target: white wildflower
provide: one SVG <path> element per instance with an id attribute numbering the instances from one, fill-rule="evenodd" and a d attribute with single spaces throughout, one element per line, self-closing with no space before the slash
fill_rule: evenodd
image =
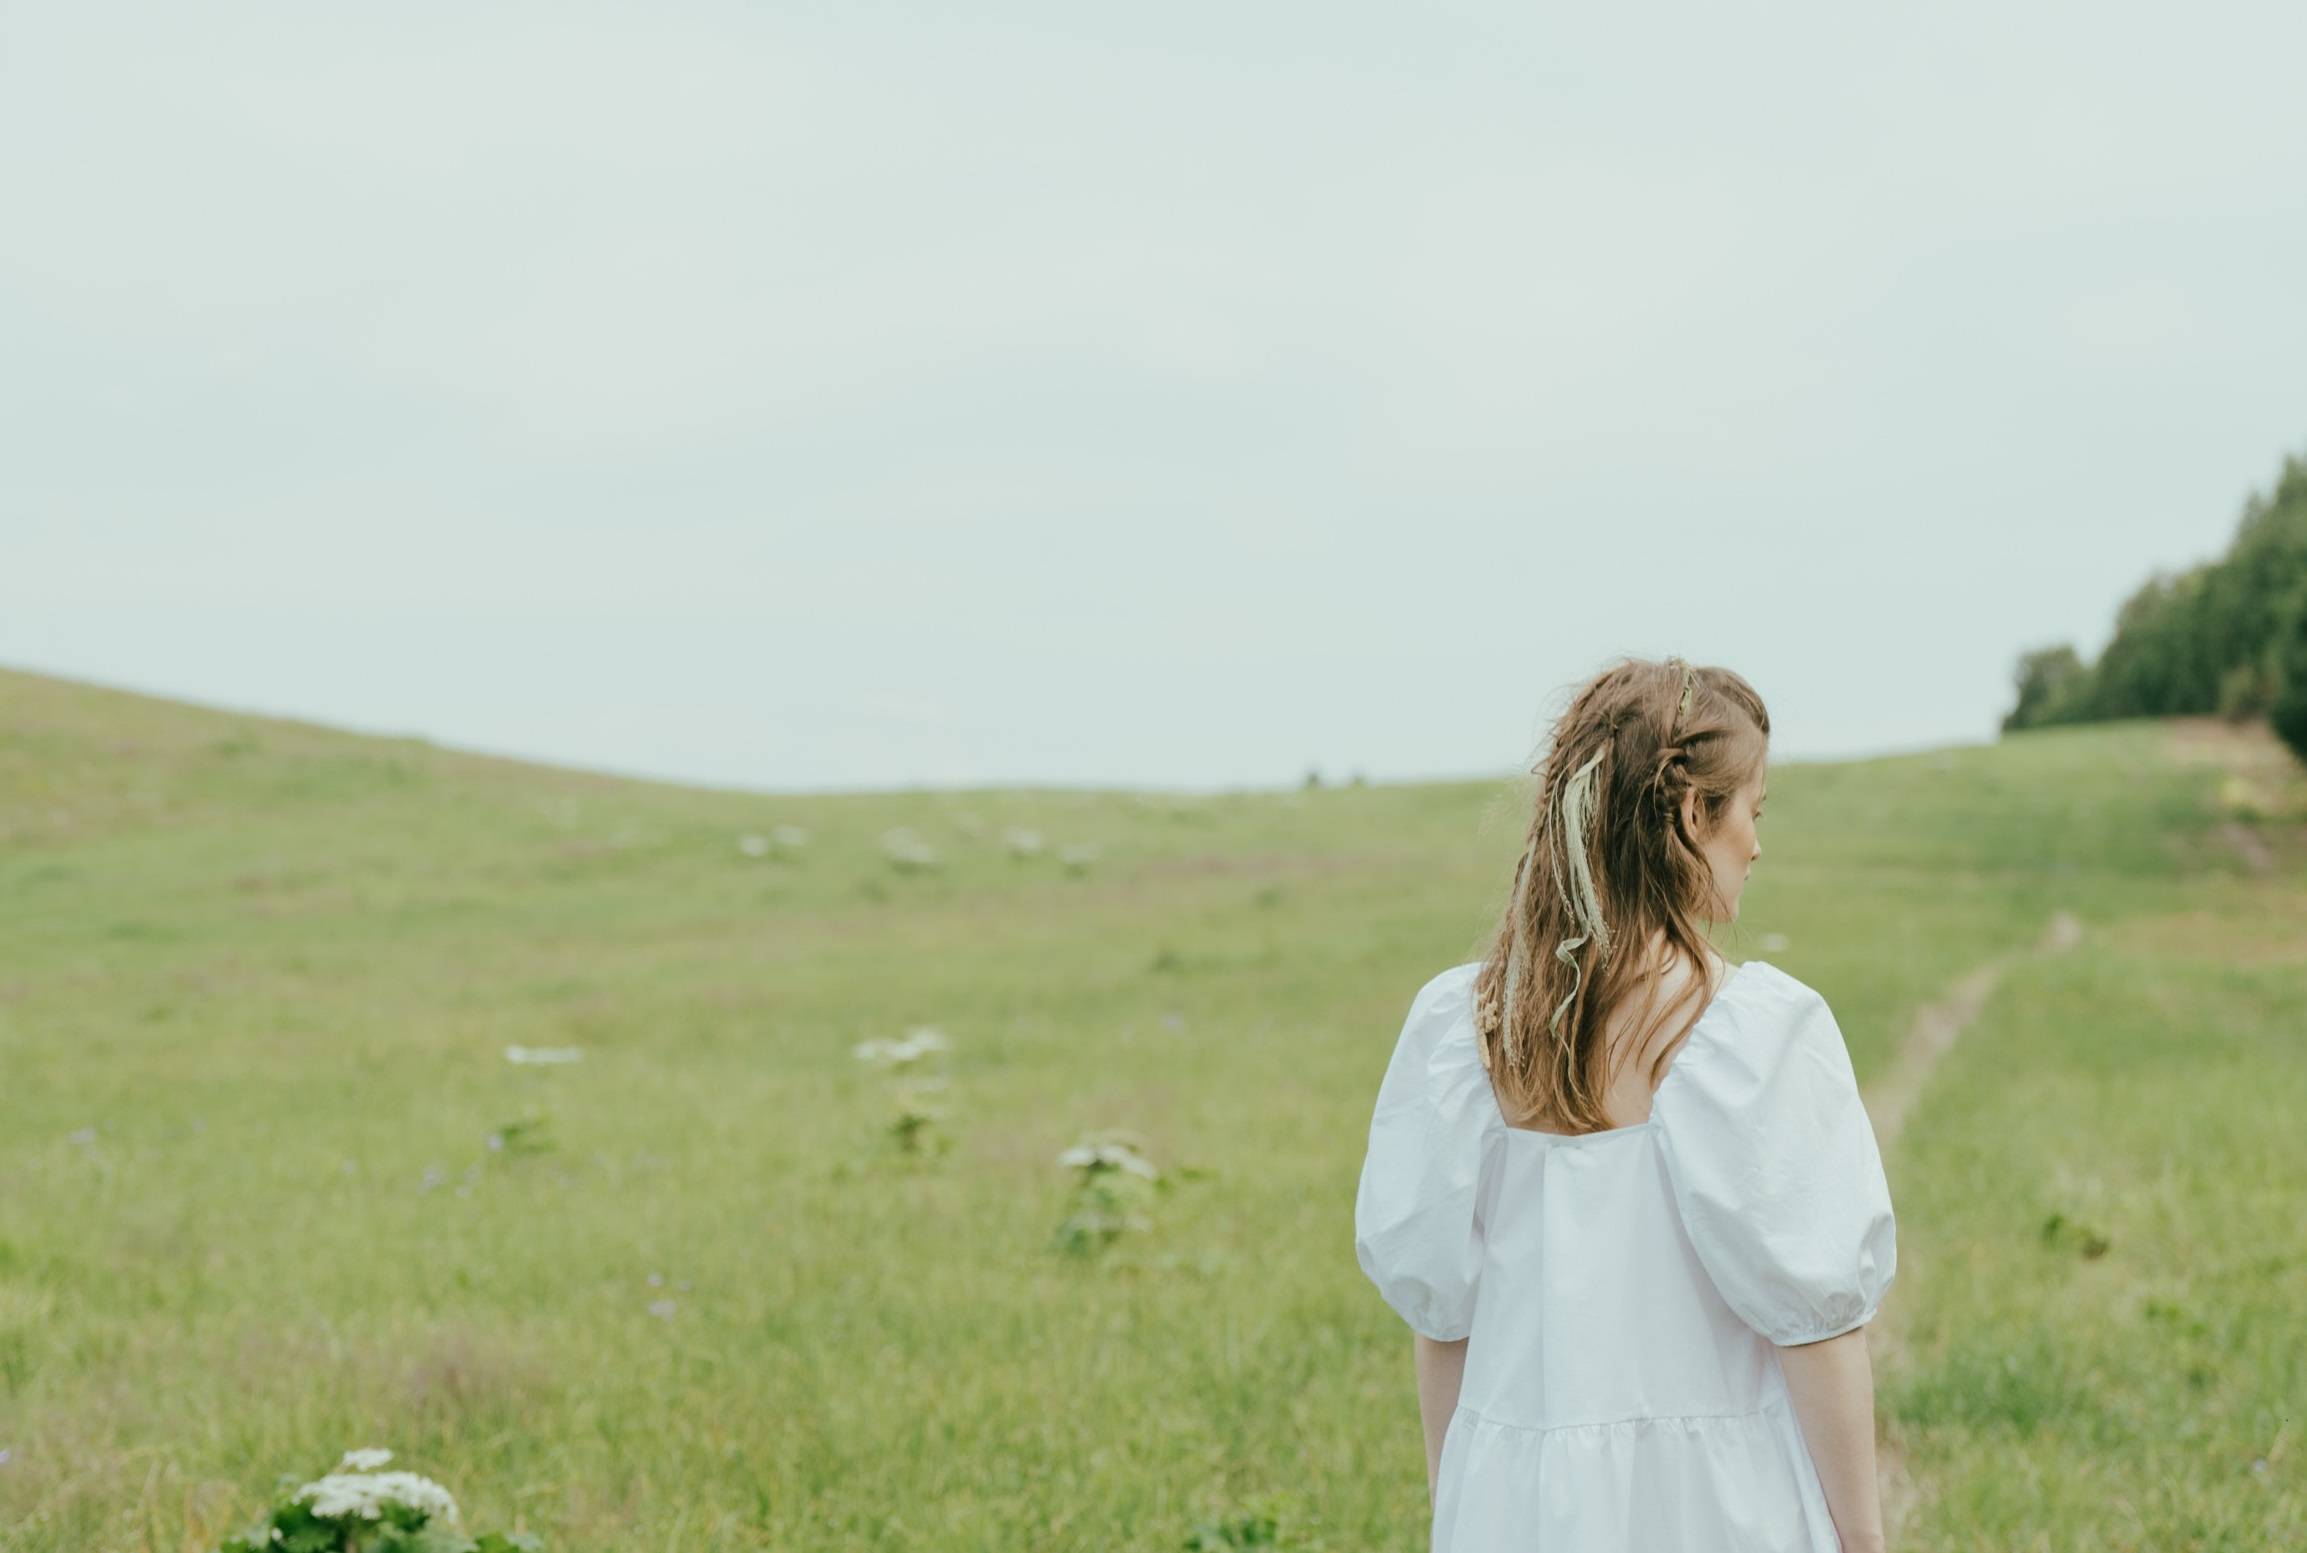
<path id="1" fill-rule="evenodd" d="M 92 1126 L 85 1126 L 67 1135 L 67 1141 L 77 1144 L 92 1143 L 96 1137 L 96 1129 Z"/>
<path id="2" fill-rule="evenodd" d="M 1079 1144 L 1062 1152 L 1055 1161 L 1062 1167 L 1075 1168 L 1091 1171 L 1103 1168 L 1124 1170 L 1150 1180 L 1158 1178 L 1158 1169 L 1133 1148 L 1117 1141 L 1092 1141 Z"/>
<path id="3" fill-rule="evenodd" d="M 931 868 L 938 866 L 939 860 L 937 853 L 920 835 L 909 827 L 896 827 L 884 833 L 882 839 L 883 851 L 900 869 Z"/>
<path id="4" fill-rule="evenodd" d="M 669 1319 L 675 1312 L 676 1302 L 669 1298 L 652 1301 L 648 1307 L 648 1313 L 662 1319 Z"/>
<path id="5" fill-rule="evenodd" d="M 1790 940 L 1785 934 L 1776 932 L 1764 933 L 1760 940 L 1760 947 L 1766 952 L 1774 953 L 1783 951 L 1789 947 Z"/>
<path id="6" fill-rule="evenodd" d="M 936 1027 L 922 1026 L 913 1029 L 904 1038 L 895 1040 L 878 1038 L 859 1043 L 852 1049 L 857 1059 L 886 1067 L 907 1067 L 931 1052 L 950 1050 L 950 1040 Z"/>
<path id="7" fill-rule="evenodd" d="M 549 1048 L 508 1045 L 505 1050 L 505 1057 L 508 1062 L 521 1065 L 544 1065 L 574 1063 L 582 1060 L 582 1048 L 572 1047 Z"/>
<path id="8" fill-rule="evenodd" d="M 294 1499 L 312 1499 L 312 1513 L 319 1518 L 343 1518 L 380 1519 L 383 1505 L 393 1504 L 415 1509 L 452 1527 L 458 1519 L 458 1509 L 450 1493 L 438 1483 L 410 1471 L 378 1472 L 331 1473 L 298 1489 Z"/>
<path id="9" fill-rule="evenodd" d="M 737 846 L 740 853 L 748 857 L 758 857 L 766 855 L 772 845 L 767 837 L 754 833 L 745 833 L 738 838 Z"/>
<path id="10" fill-rule="evenodd" d="M 357 1472 L 370 1472 L 382 1466 L 392 1458 L 393 1451 L 382 1448 L 367 1448 L 346 1451 L 339 1465 L 340 1470 L 347 1469 Z"/>
<path id="11" fill-rule="evenodd" d="M 1044 847 L 1044 840 L 1038 831 L 1014 826 L 1005 832 L 1005 843 L 1012 856 L 1022 857 L 1040 854 Z"/>
<path id="12" fill-rule="evenodd" d="M 1060 862 L 1069 869 L 1077 873 L 1085 870 L 1100 854 L 1100 848 L 1095 845 L 1086 843 L 1065 846 L 1060 849 L 1058 855 Z"/>

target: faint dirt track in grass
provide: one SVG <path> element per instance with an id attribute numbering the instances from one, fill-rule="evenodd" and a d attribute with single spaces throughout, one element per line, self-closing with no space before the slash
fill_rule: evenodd
<path id="1" fill-rule="evenodd" d="M 1890 1069 L 1864 1096 L 1879 1142 L 1886 1155 L 1893 1153 L 1907 1118 L 1934 1070 L 1980 1013 L 2015 956 L 2005 956 L 1964 974 L 1942 997 L 1919 1009 Z M 1887 1541 L 1897 1547 L 1901 1528 L 1921 1496 L 1894 1439 L 1881 1442 L 1878 1465 Z M 1869 1328 L 1869 1350 L 1878 1368 L 1895 1367 L 1899 1361 L 1898 1304 L 1894 1292 Z M 2080 942 L 2083 931 L 2081 920 L 2064 908 L 2054 913 L 2031 954 L 2062 954 Z"/>

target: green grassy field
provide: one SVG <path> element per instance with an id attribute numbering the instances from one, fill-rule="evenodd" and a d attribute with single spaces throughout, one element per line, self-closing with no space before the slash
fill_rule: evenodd
<path id="1" fill-rule="evenodd" d="M 350 1447 L 383 1446 L 456 1492 L 472 1527 L 533 1530 L 559 1549 L 1174 1550 L 1266 1516 L 1282 1549 L 1422 1549 L 1426 1494 L 1406 1333 L 1354 1266 L 1350 1208 L 1375 1086 L 1417 984 L 1478 952 L 1520 842 L 1526 795 L 1509 781 L 1193 797 L 1028 791 L 780 798 L 618 780 L 0 673 L 0 1549 L 201 1553 L 251 1519 L 278 1475 L 317 1476 Z M 1997 746 L 1773 770 L 1763 853 L 1724 951 L 1773 961 L 1827 993 L 1865 1080 L 1886 1067 L 1915 1010 L 1974 965 L 2033 943 L 2058 909 L 2085 924 L 2072 951 L 2017 958 L 1913 1110 L 1887 1158 L 1902 1231 L 1878 1391 L 1883 1435 L 1911 1486 L 1894 1549 L 2253 1550 L 2307 1546 L 2307 777 L 2263 741 L 2145 722 L 2027 733 Z M 1106 1127 L 1134 1129 L 1166 1177 L 1138 1226 L 1087 1258 L 1052 1249 L 1073 1182 L 1057 1153 Z M 945 1031 L 942 1147 L 900 1148 L 890 1079 L 851 1050 L 924 1024 Z M 882 851 L 891 826 L 916 830 L 941 866 L 905 872 Z M 747 856 L 738 839 L 785 824 L 810 832 L 791 856 Z M 508 1062 L 513 1044 L 583 1049 L 565 1066 Z M 1039 830 L 1047 851 L 1009 856 L 1009 827 Z"/>

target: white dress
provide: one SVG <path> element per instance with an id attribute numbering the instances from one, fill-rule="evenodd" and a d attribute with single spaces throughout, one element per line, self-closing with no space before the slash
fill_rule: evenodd
<path id="1" fill-rule="evenodd" d="M 1357 1259 L 1388 1305 L 1416 1331 L 1442 1341 L 1467 1338 L 1463 1388 L 1442 1445 L 1431 1521 L 1431 1553 L 1838 1553 L 1839 1541 L 1787 1392 L 1775 1345 L 1821 1341 L 1869 1322 L 1895 1275 L 1895 1222 L 1884 1170 L 1839 1027 L 1818 992 L 1764 961 L 1733 966 L 1674 1058 L 1645 1122 L 1575 1137 L 1508 1126 L 1481 1063 L 1471 1016 L 1475 963 L 1442 972 L 1417 992 L 1380 1088 L 1355 1207 Z"/>

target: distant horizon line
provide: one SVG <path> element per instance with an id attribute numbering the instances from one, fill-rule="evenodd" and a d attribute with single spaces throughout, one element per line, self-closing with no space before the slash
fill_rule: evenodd
<path id="1" fill-rule="evenodd" d="M 1531 774 L 1524 768 L 1380 776 L 1350 766 L 1336 772 L 1314 761 L 1305 768 L 1319 775 L 1319 784 L 1308 785 L 1303 777 L 1273 782 L 1139 783 L 1028 778 L 947 783 L 915 780 L 871 781 L 840 787 L 780 787 L 676 776 L 447 740 L 427 733 L 366 726 L 244 704 L 236 705 L 14 663 L 0 663 L 2 671 L 230 716 L 287 724 L 344 736 L 416 744 L 454 754 L 633 782 L 747 796 L 801 799 L 1031 793 L 1150 795 L 1203 798 L 1291 794 L 1347 788 L 1405 787 L 1512 783 Z M 1772 757 L 1772 767 L 1827 765 L 1993 747 L 1998 739 L 1937 741 L 1916 745 Z"/>

